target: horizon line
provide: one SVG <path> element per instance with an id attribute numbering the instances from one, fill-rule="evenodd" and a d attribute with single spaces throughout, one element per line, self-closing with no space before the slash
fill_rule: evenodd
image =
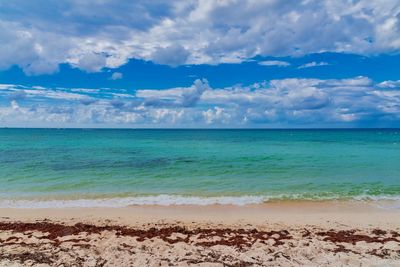
<path id="1" fill-rule="evenodd" d="M 244 128 L 234 128 L 236 127 L 228 128 L 203 128 L 189 127 L 179 128 L 167 127 L 153 128 L 149 127 L 149 128 L 144 127 L 132 128 L 107 127 L 106 127 L 0 127 L 0 129 L 31 129 L 62 130 L 400 130 L 400 127 L 303 127 L 295 127 L 291 128 L 287 127 L 265 128 L 252 128 L 248 127 Z"/>

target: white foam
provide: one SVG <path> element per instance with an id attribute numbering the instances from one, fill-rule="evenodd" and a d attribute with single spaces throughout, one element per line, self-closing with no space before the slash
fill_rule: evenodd
<path id="1" fill-rule="evenodd" d="M 400 196 L 395 196 L 389 195 L 391 196 L 385 195 L 378 195 L 374 196 L 370 195 L 360 195 L 358 196 L 354 196 L 352 199 L 360 201 L 400 201 Z"/>
<path id="2" fill-rule="evenodd" d="M 306 197 L 300 194 L 296 194 L 268 196 L 254 196 L 250 195 L 246 196 L 232 196 L 210 197 L 189 196 L 175 195 L 165 195 L 140 196 L 117 198 L 87 199 L 61 200 L 26 200 L 16 199 L 12 200 L 8 199 L 0 199 L 0 208 L 61 208 L 98 207 L 126 207 L 136 205 L 158 205 L 162 206 L 179 205 L 196 205 L 203 206 L 219 204 L 220 205 L 230 205 L 243 206 L 253 204 L 259 204 L 275 200 L 312 200 L 316 201 L 321 200 L 338 200 L 343 199 L 343 197 L 335 196 L 320 196 Z M 346 199 L 357 201 L 391 201 L 400 202 L 400 196 L 387 196 L 383 195 L 379 196 L 361 195 Z"/>
<path id="3" fill-rule="evenodd" d="M 135 205 L 159 205 L 163 206 L 176 205 L 200 205 L 202 206 L 218 204 L 223 205 L 235 205 L 242 206 L 252 204 L 259 204 L 264 202 L 265 198 L 261 196 L 250 196 L 228 197 L 204 197 L 186 196 L 164 195 L 158 195 L 154 196 L 143 196 L 119 198 L 97 199 L 58 200 L 0 200 L 0 208 L 63 208 L 86 207 L 125 207 Z"/>

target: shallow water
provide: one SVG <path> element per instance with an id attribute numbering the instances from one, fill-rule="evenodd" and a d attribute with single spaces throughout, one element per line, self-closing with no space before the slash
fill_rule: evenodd
<path id="1" fill-rule="evenodd" d="M 0 206 L 25 205 L 52 205 L 123 206 L 131 204 L 169 204 L 256 203 L 276 199 L 400 199 L 400 130 L 393 129 L 377 130 L 110 130 L 72 129 L 0 129 Z"/>

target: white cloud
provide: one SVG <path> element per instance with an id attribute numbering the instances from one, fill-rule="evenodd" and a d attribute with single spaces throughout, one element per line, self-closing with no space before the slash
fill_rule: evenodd
<path id="1" fill-rule="evenodd" d="M 113 80 L 118 80 L 123 78 L 123 74 L 119 72 L 115 72 L 111 75 L 110 79 Z"/>
<path id="2" fill-rule="evenodd" d="M 318 62 L 312 61 L 314 62 L 310 62 L 305 64 L 298 67 L 298 69 L 310 68 L 312 67 L 325 66 L 330 65 L 329 63 L 325 62 Z"/>
<path id="3" fill-rule="evenodd" d="M 180 45 L 177 45 L 173 44 L 171 45 L 166 47 L 162 47 L 158 48 L 152 53 L 151 58 L 154 62 L 160 64 L 164 64 L 174 66 L 179 66 L 177 65 L 185 64 L 190 54 L 185 48 Z"/>
<path id="4" fill-rule="evenodd" d="M 0 85 L 0 100 L 0 124 L 7 126 L 45 126 L 49 127 L 88 126 L 139 127 L 252 127 L 256 126 L 277 127 L 287 127 L 306 126 L 310 127 L 365 126 L 398 127 L 400 119 L 400 83 L 396 81 L 387 81 L 376 84 L 367 77 L 357 77 L 349 79 L 300 79 L 296 78 L 266 81 L 247 86 L 235 86 L 223 88 L 212 88 L 206 80 L 196 80 L 192 86 L 159 90 L 152 89 L 140 90 L 131 93 L 123 90 L 101 89 L 79 89 L 31 87 L 12 85 Z"/>
<path id="5" fill-rule="evenodd" d="M 345 0 L 329 1 L 306 0 L 300 1 L 256 1 L 252 0 L 236 1 L 193 0 L 185 1 L 102 1 L 90 0 L 86 1 L 64 0 L 47 2 L 40 4 L 30 1 L 17 0 L 0 2 L 0 69 L 6 69 L 13 65 L 17 65 L 30 75 L 56 72 L 60 63 L 67 63 L 90 72 L 99 71 L 105 67 L 116 68 L 126 63 L 131 58 L 141 59 L 174 66 L 182 64 L 211 64 L 241 62 L 257 56 L 293 56 L 330 51 L 361 54 L 396 53 L 400 51 L 400 6 L 397 0 L 375 1 L 349 1 Z"/>
<path id="6" fill-rule="evenodd" d="M 28 86 L 5 84 L 1 84 L 0 88 L 4 88 L 2 93 L 1 91 L 0 94 L 4 94 L 13 98 L 16 96 L 21 96 L 17 98 L 30 98 L 36 100 L 40 99 L 67 100 L 83 100 L 92 98 L 88 95 L 79 93 L 69 89 L 60 89 L 47 88 L 39 86 L 27 87 Z"/>
<path id="7" fill-rule="evenodd" d="M 266 66 L 272 66 L 285 67 L 290 66 L 290 63 L 285 61 L 270 60 L 268 61 L 262 61 L 258 62 L 259 65 Z"/>
<path id="8" fill-rule="evenodd" d="M 214 107 L 202 112 L 202 114 L 204 118 L 205 123 L 209 125 L 211 124 L 215 124 L 219 125 L 224 124 L 229 124 L 232 116 L 230 111 L 227 111 L 223 108 L 218 107 Z"/>
<path id="9" fill-rule="evenodd" d="M 106 59 L 105 55 L 96 53 L 85 53 L 80 57 L 76 63 L 73 63 L 73 65 L 79 68 L 88 72 L 99 72 L 106 64 Z"/>
<path id="10" fill-rule="evenodd" d="M 378 84 L 378 87 L 385 88 L 400 88 L 400 80 L 395 81 L 387 80 L 389 81 L 385 81 Z"/>
<path id="11" fill-rule="evenodd" d="M 144 100 L 145 105 L 152 106 L 182 106 L 186 107 L 195 105 L 199 100 L 204 92 L 210 88 L 206 79 L 201 80 L 197 79 L 191 87 L 187 88 L 175 88 L 164 90 L 139 90 L 136 92 L 136 96 Z"/>

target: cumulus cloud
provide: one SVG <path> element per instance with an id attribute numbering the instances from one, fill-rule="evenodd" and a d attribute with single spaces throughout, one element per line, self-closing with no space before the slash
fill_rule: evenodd
<path id="1" fill-rule="evenodd" d="M 105 68 L 117 68 L 133 58 L 153 61 L 157 63 L 174 66 L 184 64 L 212 64 L 240 62 L 259 56 L 293 56 L 330 51 L 352 53 L 367 55 L 383 53 L 398 53 L 400 48 L 400 6 L 398 0 L 376 1 L 349 1 L 345 0 L 329 1 L 306 0 L 300 1 L 256 1 L 252 0 L 236 1 L 193 0 L 185 1 L 174 0 L 170 1 L 125 1 L 121 0 L 109 1 L 88 0 L 84 2 L 75 0 L 45 1 L 0 1 L 0 69 L 6 69 L 13 65 L 19 65 L 26 74 L 32 75 L 56 72 L 60 63 L 67 63 L 90 72 L 99 71 Z"/>
<path id="2" fill-rule="evenodd" d="M 400 81 L 385 81 L 378 84 L 366 77 L 356 77 L 349 79 L 303 79 L 295 78 L 265 81 L 246 86 L 239 85 L 223 88 L 212 88 L 206 80 L 196 80 L 191 86 L 160 90 L 152 89 L 145 89 L 134 92 L 114 89 L 56 88 L 35 87 L 7 84 L 0 85 L 0 124 L 8 126 L 16 126 L 38 125 L 51 127 L 58 126 L 102 126 L 125 127 L 247 127 L 297 127 L 375 126 L 398 127 L 400 119 Z"/>
<path id="3" fill-rule="evenodd" d="M 85 54 L 74 64 L 73 65 L 79 68 L 88 72 L 97 72 L 99 71 L 105 66 L 106 62 L 106 58 L 104 55 L 95 53 L 88 53 L 86 54 Z"/>
<path id="4" fill-rule="evenodd" d="M 187 88 L 175 88 L 164 90 L 139 90 L 136 92 L 136 96 L 143 99 L 145 105 L 150 106 L 181 106 L 185 107 L 194 106 L 199 100 L 204 92 L 210 88 L 206 79 L 197 79 L 191 87 Z"/>
<path id="5" fill-rule="evenodd" d="M 0 3 L 0 70 L 4 70 L 14 65 L 18 65 L 27 75 L 46 74 L 51 74 L 57 71 L 59 64 L 67 62 L 68 58 L 68 54 L 73 45 L 74 38 L 56 33 L 38 30 L 32 26 L 27 27 L 16 21 L 3 20 L 1 6 L 6 3 Z"/>
<path id="6" fill-rule="evenodd" d="M 203 118 L 205 123 L 209 125 L 214 124 L 221 125 L 225 124 L 229 124 L 232 115 L 228 110 L 227 112 L 224 108 L 218 107 L 214 107 L 202 112 Z"/>
<path id="7" fill-rule="evenodd" d="M 325 62 L 318 62 L 312 61 L 314 62 L 310 62 L 302 65 L 297 68 L 300 69 L 309 68 L 313 67 L 324 66 L 330 65 L 329 63 Z"/>
<path id="8" fill-rule="evenodd" d="M 268 61 L 262 61 L 258 62 L 259 65 L 266 66 L 272 66 L 285 67 L 290 66 L 290 63 L 285 61 L 270 60 Z"/>
<path id="9" fill-rule="evenodd" d="M 180 65 L 186 63 L 188 57 L 189 57 L 190 53 L 183 47 L 179 45 L 173 45 L 163 48 L 157 48 L 151 56 L 152 59 L 155 63 L 168 65 L 175 66 Z"/>

